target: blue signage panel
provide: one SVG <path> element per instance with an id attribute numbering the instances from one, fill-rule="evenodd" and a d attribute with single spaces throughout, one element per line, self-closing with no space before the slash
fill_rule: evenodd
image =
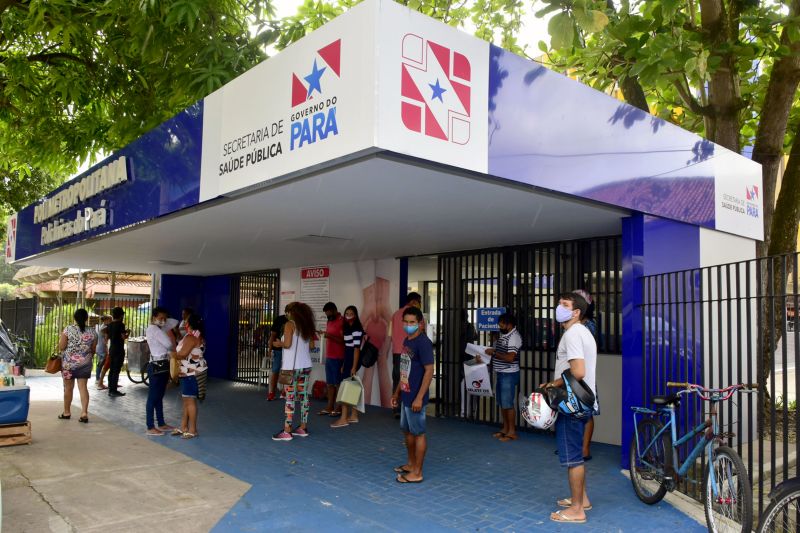
<path id="1" fill-rule="evenodd" d="M 19 212 L 15 259 L 19 260 L 165 215 L 196 204 L 199 200 L 200 174 L 203 120 L 203 105 L 200 101 L 139 138 L 82 174 L 49 194 L 43 203 L 30 205 Z"/>
<path id="2" fill-rule="evenodd" d="M 501 307 L 495 307 L 491 308 L 479 308 L 477 311 L 477 331 L 499 331 L 499 325 L 498 320 L 501 315 L 505 313 L 505 308 Z"/>

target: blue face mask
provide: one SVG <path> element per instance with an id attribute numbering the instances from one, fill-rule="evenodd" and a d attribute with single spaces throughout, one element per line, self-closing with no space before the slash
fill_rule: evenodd
<path id="1" fill-rule="evenodd" d="M 562 323 L 567 322 L 572 319 L 573 315 L 573 310 L 568 309 L 560 304 L 556 309 L 555 314 L 557 322 Z"/>
<path id="2" fill-rule="evenodd" d="M 404 329 L 408 336 L 412 335 L 418 331 L 419 327 L 419 325 L 404 325 Z"/>

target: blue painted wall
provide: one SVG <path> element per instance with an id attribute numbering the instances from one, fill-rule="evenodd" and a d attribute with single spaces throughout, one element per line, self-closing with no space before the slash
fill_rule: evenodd
<path id="1" fill-rule="evenodd" d="M 183 307 L 191 307 L 203 318 L 206 328 L 206 357 L 209 367 L 209 376 L 228 379 L 235 375 L 236 359 L 229 356 L 230 323 L 231 275 L 225 275 L 206 277 L 174 275 L 162 275 L 160 292 L 158 301 L 159 305 L 168 309 L 172 316 L 178 317 Z"/>
<path id="2" fill-rule="evenodd" d="M 622 322 L 623 332 L 622 355 L 622 433 L 621 437 L 622 449 L 621 466 L 628 469 L 628 449 L 633 433 L 633 419 L 631 407 L 642 405 L 644 398 L 644 376 L 645 364 L 644 349 L 643 314 L 640 306 L 644 300 L 642 277 L 662 273 L 700 267 L 700 229 L 694 226 L 637 213 L 622 220 L 622 244 L 623 248 L 622 265 Z M 662 317 L 649 317 L 650 320 L 658 320 Z"/>

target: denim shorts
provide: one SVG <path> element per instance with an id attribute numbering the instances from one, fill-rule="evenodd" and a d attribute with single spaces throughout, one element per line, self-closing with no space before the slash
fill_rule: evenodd
<path id="1" fill-rule="evenodd" d="M 326 358 L 325 363 L 326 383 L 329 385 L 338 386 L 342 380 L 342 366 L 344 362 L 343 359 L 334 359 Z"/>
<path id="2" fill-rule="evenodd" d="M 516 402 L 516 389 L 520 381 L 520 372 L 506 373 L 496 372 L 496 399 L 498 404 L 501 409 L 514 409 Z"/>
<path id="3" fill-rule="evenodd" d="M 280 373 L 282 365 L 282 350 L 273 350 L 272 354 L 271 365 L 271 372 L 276 374 Z"/>
<path id="4" fill-rule="evenodd" d="M 180 380 L 181 394 L 183 398 L 197 398 L 199 393 L 198 385 L 197 380 L 195 376 L 189 376 L 185 377 L 181 377 Z"/>
<path id="5" fill-rule="evenodd" d="M 583 442 L 585 426 L 589 418 L 578 419 L 562 413 L 558 417 L 555 424 L 555 428 L 557 448 L 559 459 L 561 466 L 570 467 L 580 466 L 584 463 L 583 454 Z"/>
<path id="6" fill-rule="evenodd" d="M 401 430 L 406 433 L 409 433 L 415 436 L 420 436 L 425 434 L 426 430 L 426 419 L 425 408 L 424 404 L 421 411 L 417 413 L 413 412 L 410 406 L 401 405 L 400 408 L 401 415 L 400 424 Z"/>

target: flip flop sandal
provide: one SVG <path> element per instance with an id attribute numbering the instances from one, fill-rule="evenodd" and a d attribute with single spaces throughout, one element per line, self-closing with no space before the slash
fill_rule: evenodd
<path id="1" fill-rule="evenodd" d="M 561 510 L 551 513 L 550 518 L 552 521 L 562 523 L 567 523 L 582 524 L 586 523 L 586 519 L 575 519 L 565 516 Z"/>
<path id="2" fill-rule="evenodd" d="M 333 428 L 340 428 L 349 426 L 349 423 L 345 422 L 346 423 L 334 423 L 330 424 L 330 427 Z"/>
<path id="3" fill-rule="evenodd" d="M 71 419 L 71 415 L 64 415 L 63 413 L 59 415 L 58 414 L 58 419 L 63 420 L 69 420 Z"/>
<path id="4" fill-rule="evenodd" d="M 341 411 L 332 411 L 334 412 L 330 412 L 329 416 L 332 417 L 340 417 L 341 415 Z"/>
<path id="5" fill-rule="evenodd" d="M 501 442 L 505 442 L 514 441 L 518 439 L 518 435 L 514 434 L 516 435 L 505 435 L 498 440 Z"/>
<path id="6" fill-rule="evenodd" d="M 186 440 L 192 439 L 197 437 L 197 435 L 189 432 L 184 432 L 181 437 L 181 439 Z"/>
<path id="7" fill-rule="evenodd" d="M 332 412 L 325 409 L 323 409 L 317 413 L 317 415 L 324 416 L 329 416 L 333 413 Z"/>
<path id="8" fill-rule="evenodd" d="M 416 484 L 421 483 L 424 481 L 424 477 L 418 480 L 410 480 L 405 477 L 405 475 L 401 474 L 396 477 L 396 482 L 400 483 L 401 484 Z"/>
<path id="9" fill-rule="evenodd" d="M 402 474 L 406 474 L 411 472 L 403 467 L 406 465 L 401 465 L 399 466 L 398 466 L 393 469 L 394 471 L 395 472 L 402 475 Z"/>
<path id="10" fill-rule="evenodd" d="M 350 424 L 355 424 L 359 423 L 359 420 L 357 419 L 353 420 L 349 419 L 346 421 Z"/>
<path id="11" fill-rule="evenodd" d="M 79 418 L 79 422 L 84 423 L 88 423 L 89 421 L 88 417 L 84 416 L 82 416 Z"/>
<path id="12" fill-rule="evenodd" d="M 184 434 L 185 433 L 181 430 L 177 428 L 174 428 L 170 434 L 172 436 L 180 436 Z"/>
<path id="13" fill-rule="evenodd" d="M 567 508 L 572 506 L 571 498 L 566 498 L 564 499 L 560 500 L 556 503 L 561 507 Z M 593 506 L 589 505 L 590 506 L 585 506 L 583 507 L 584 511 L 587 511 L 592 510 Z"/>
<path id="14" fill-rule="evenodd" d="M 493 434 L 492 433 L 492 437 L 497 438 L 501 438 L 506 436 L 505 433 L 501 432 L 497 432 Z"/>
<path id="15" fill-rule="evenodd" d="M 144 434 L 147 436 L 152 437 L 159 437 L 164 435 L 166 433 L 161 432 L 157 433 L 152 433 L 148 431 Z"/>

